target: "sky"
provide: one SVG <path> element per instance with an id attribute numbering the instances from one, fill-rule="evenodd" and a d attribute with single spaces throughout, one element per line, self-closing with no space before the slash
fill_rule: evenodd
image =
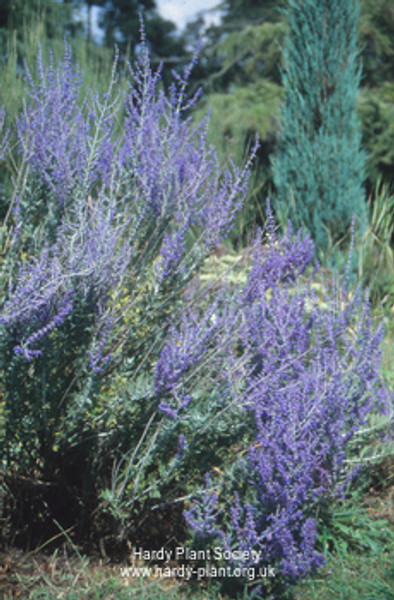
<path id="1" fill-rule="evenodd" d="M 174 22 L 179 29 L 183 29 L 188 21 L 192 20 L 197 16 L 200 11 L 209 10 L 217 6 L 220 2 L 220 0 L 156 0 L 157 7 L 161 15 L 165 18 Z M 210 14 L 205 15 L 205 19 L 208 24 L 217 23 L 219 19 L 219 11 L 215 11 Z"/>

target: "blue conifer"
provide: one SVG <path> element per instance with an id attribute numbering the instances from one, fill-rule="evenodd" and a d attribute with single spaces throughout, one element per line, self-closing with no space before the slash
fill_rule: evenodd
<path id="1" fill-rule="evenodd" d="M 338 241 L 348 231 L 353 215 L 359 232 L 363 230 L 367 221 L 367 210 L 363 186 L 365 157 L 361 147 L 361 136 L 356 107 L 361 71 L 358 54 L 357 33 L 359 9 L 357 0 L 289 0 L 287 10 L 289 26 L 284 53 L 284 68 L 283 79 L 285 94 L 282 110 L 283 128 L 279 150 L 274 160 L 274 178 L 281 208 L 296 226 L 304 225 L 309 229 L 318 247 L 325 249 L 329 240 Z"/>

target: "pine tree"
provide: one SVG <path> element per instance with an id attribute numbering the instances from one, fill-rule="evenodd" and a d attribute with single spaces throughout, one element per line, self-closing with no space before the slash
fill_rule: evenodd
<path id="1" fill-rule="evenodd" d="M 358 231 L 362 231 L 366 223 L 366 205 L 363 187 L 365 157 L 360 147 L 361 137 L 356 105 L 360 79 L 357 33 L 359 8 L 357 0 L 289 0 L 287 11 L 289 27 L 284 54 L 284 68 L 283 79 L 285 95 L 282 111 L 283 128 L 278 152 L 274 162 L 274 179 L 282 209 L 296 226 L 304 225 L 309 229 L 320 249 L 325 249 L 329 241 L 336 242 L 346 235 L 354 215 Z"/>

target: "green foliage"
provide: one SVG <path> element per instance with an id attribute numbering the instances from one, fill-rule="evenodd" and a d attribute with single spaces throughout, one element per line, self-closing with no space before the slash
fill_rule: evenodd
<path id="1" fill-rule="evenodd" d="M 225 2 L 221 7 L 226 11 L 221 24 L 208 30 L 206 34 L 209 42 L 203 52 L 201 83 L 208 94 L 201 107 L 201 112 L 211 110 L 210 141 L 214 144 L 224 161 L 230 158 L 240 165 L 257 133 L 260 141 L 260 148 L 257 154 L 246 200 L 230 238 L 233 245 L 244 245 L 248 243 L 257 222 L 261 224 L 264 220 L 261 207 L 267 194 L 267 189 L 272 177 L 269 157 L 277 144 L 277 118 L 281 96 L 280 76 L 281 44 L 285 34 L 286 26 L 276 3 L 263 1 L 250 3 Z"/>
<path id="2" fill-rule="evenodd" d="M 121 55 L 134 61 L 137 47 L 140 41 L 141 17 L 142 16 L 152 58 L 152 62 L 158 64 L 161 60 L 164 64 L 163 75 L 166 82 L 171 80 L 170 73 L 173 68 L 179 68 L 180 64 L 187 62 L 187 55 L 183 39 L 178 33 L 175 26 L 172 22 L 161 17 L 157 9 L 155 0 L 111 0 L 111 2 L 96 2 L 104 6 L 100 22 L 104 35 L 104 43 L 111 50 L 115 43 L 119 48 Z"/>
<path id="3" fill-rule="evenodd" d="M 359 100 L 359 111 L 362 125 L 363 145 L 367 152 L 367 173 L 370 180 L 376 181 L 380 175 L 393 186 L 394 182 L 394 158 L 392 141 L 394 134 L 394 11 L 392 0 L 362 0 L 360 4 L 361 10 L 359 31 L 362 65 L 361 93 Z"/>
<path id="4" fill-rule="evenodd" d="M 18 113 L 23 106 L 24 66 L 25 62 L 30 69 L 34 69 L 39 47 L 46 63 L 50 53 L 56 62 L 62 57 L 64 50 L 64 29 L 60 28 L 53 37 L 48 37 L 46 33 L 46 18 L 45 14 L 38 12 L 31 15 L 29 21 L 23 21 L 18 28 L 19 42 L 16 36 L 16 32 L 10 29 L 4 31 L 4 59 L 0 65 L 1 78 L 4 83 L 0 91 L 0 106 L 4 107 L 6 113 L 9 117 L 6 124 L 11 125 L 12 116 Z M 83 91 L 98 88 L 99 92 L 104 92 L 107 86 L 113 63 L 113 50 L 108 50 L 91 43 L 87 43 L 82 37 L 77 36 L 67 38 L 76 61 L 84 72 Z"/>
<path id="5" fill-rule="evenodd" d="M 65 32 L 74 33 L 79 29 L 79 23 L 74 18 L 72 7 L 69 3 L 59 2 L 55 2 L 52 0 L 30 0 L 26 2 L 19 0 L 2 0 L 0 11 L 0 43 L 1 53 L 3 56 L 7 44 L 8 30 L 14 33 L 19 50 L 21 50 L 23 43 L 23 30 L 33 21 L 41 19 L 44 26 L 44 37 L 47 39 L 55 39 L 63 36 Z"/>
<path id="6" fill-rule="evenodd" d="M 343 600 L 390 600 L 394 598 L 392 548 L 394 543 L 394 526 L 392 521 L 378 515 L 371 514 L 362 504 L 362 497 L 355 491 L 348 500 L 340 502 L 327 519 L 322 529 L 320 539 L 327 557 L 327 564 L 319 574 L 309 578 L 293 589 L 291 597 L 297 600 L 328 600 L 332 598 Z"/>
<path id="7" fill-rule="evenodd" d="M 383 177 L 393 188 L 394 184 L 394 151 L 392 142 L 394 135 L 394 82 L 390 82 L 386 81 L 377 88 L 372 88 L 366 87 L 363 89 L 358 102 L 361 121 L 362 131 L 364 146 L 367 152 L 367 167 L 369 178 L 376 181 Z"/>
<path id="8" fill-rule="evenodd" d="M 212 124 L 210 130 L 210 139 L 224 156 L 230 156 L 238 162 L 243 160 L 247 148 L 251 141 L 254 131 L 258 133 L 262 146 L 266 145 L 265 154 L 272 147 L 276 126 L 273 115 L 278 112 L 279 100 L 281 91 L 279 86 L 265 79 L 261 79 L 247 86 L 238 86 L 234 88 L 231 94 L 223 92 L 211 94 L 209 98 L 212 118 Z"/>
<path id="9" fill-rule="evenodd" d="M 392 244 L 394 239 L 394 194 L 390 193 L 390 187 L 378 179 L 369 200 L 370 217 L 369 225 L 364 234 L 358 241 L 359 276 L 369 288 L 371 300 L 375 305 L 384 307 L 388 311 L 394 306 L 394 256 Z"/>
<path id="10" fill-rule="evenodd" d="M 360 5 L 361 10 L 360 19 L 360 41 L 362 53 L 363 71 L 363 85 L 370 88 L 377 88 L 382 86 L 386 82 L 392 82 L 394 78 L 394 10 L 391 0 L 361 0 Z"/>
<path id="11" fill-rule="evenodd" d="M 281 52 L 280 47 L 287 27 L 283 21 L 276 22 L 264 21 L 260 23 L 258 20 L 246 25 L 241 29 L 231 29 L 226 35 L 222 35 L 217 42 L 207 48 L 206 53 L 207 60 L 215 64 L 220 65 L 220 69 L 216 70 L 206 78 L 205 85 L 208 89 L 216 91 L 223 90 L 229 91 L 242 85 L 246 86 L 263 78 L 278 84 L 280 83 L 280 75 L 279 68 L 281 60 Z"/>
<path id="12" fill-rule="evenodd" d="M 224 91 L 212 93 L 208 98 L 211 119 L 209 133 L 209 140 L 215 147 L 224 163 L 229 158 L 237 164 L 241 164 L 248 153 L 256 132 L 259 136 L 260 146 L 257 153 L 245 203 L 237 217 L 235 225 L 229 237 L 232 246 L 247 245 L 253 236 L 256 224 L 256 220 L 260 223 L 264 222 L 262 204 L 261 200 L 267 196 L 267 190 L 271 177 L 269 158 L 275 146 L 277 125 L 274 115 L 278 113 L 281 94 L 281 87 L 267 79 L 259 79 L 246 85 L 238 85 L 233 87 L 231 92 Z M 207 109 L 206 103 L 195 115 L 200 118 Z"/>

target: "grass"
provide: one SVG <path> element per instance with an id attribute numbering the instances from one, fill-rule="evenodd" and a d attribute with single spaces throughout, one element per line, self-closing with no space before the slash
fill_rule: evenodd
<path id="1" fill-rule="evenodd" d="M 0 600 L 12 600 L 17 597 L 26 600 L 185 600 L 193 598 L 197 600 L 225 599 L 213 584 L 208 590 L 205 586 L 173 579 L 137 578 L 132 579 L 122 576 L 121 565 L 111 565 L 100 560 L 68 554 L 64 549 L 50 556 L 38 553 L 17 553 L 16 551 L 0 556 Z"/>
<path id="2" fill-rule="evenodd" d="M 69 556 L 65 549 L 50 556 L 38 553 L 17 554 L 13 553 L 3 558 L 0 573 L 0 599 L 5 600 L 10 600 L 16 597 L 32 600 L 97 600 L 105 599 L 124 600 L 140 598 L 146 600 L 153 598 L 157 600 L 174 600 L 180 597 L 178 591 L 180 584 L 174 582 L 166 586 L 157 581 L 151 580 L 137 581 L 132 585 L 121 577 L 119 567 L 105 564 L 98 560 L 75 556 Z"/>
<path id="3" fill-rule="evenodd" d="M 373 485 L 366 495 L 363 489 L 355 490 L 346 501 L 338 501 L 329 518 L 325 519 L 319 540 L 327 559 L 325 567 L 315 574 L 292 586 L 283 595 L 275 596 L 269 600 L 394 600 L 394 460 L 381 465 L 362 482 Z M 46 555 L 41 552 L 22 553 L 15 550 L 0 555 L 0 600 L 19 598 L 26 600 L 150 600 L 231 600 L 214 580 L 200 584 L 173 579 L 135 578 L 122 576 L 121 565 L 104 562 L 98 558 L 81 556 L 71 542 L 67 542 L 63 547 L 51 555 Z M 244 591 L 236 597 L 240 600 L 247 597 Z M 268 600 L 257 594 L 256 599 Z"/>
<path id="4" fill-rule="evenodd" d="M 353 552 L 339 559 L 336 555 L 330 558 L 325 568 L 316 578 L 307 580 L 302 584 L 298 585 L 294 596 L 294 600 L 394 600 L 394 568 L 392 556 L 387 551 L 373 554 L 361 554 Z"/>
<path id="5" fill-rule="evenodd" d="M 385 337 L 382 343 L 382 374 L 385 378 L 391 390 L 394 389 L 394 367 L 393 369 L 394 361 L 394 309 L 392 308 L 390 312 L 381 312 L 376 315 L 383 321 L 385 327 L 386 333 Z"/>
<path id="6" fill-rule="evenodd" d="M 363 600 L 394 600 L 394 484 L 385 494 L 371 496 L 371 506 L 365 506 L 366 501 L 356 504 L 351 504 L 344 510 L 333 515 L 332 532 L 323 531 L 322 540 L 327 546 L 326 551 L 327 561 L 325 567 L 319 573 L 294 586 L 294 600 Z"/>

